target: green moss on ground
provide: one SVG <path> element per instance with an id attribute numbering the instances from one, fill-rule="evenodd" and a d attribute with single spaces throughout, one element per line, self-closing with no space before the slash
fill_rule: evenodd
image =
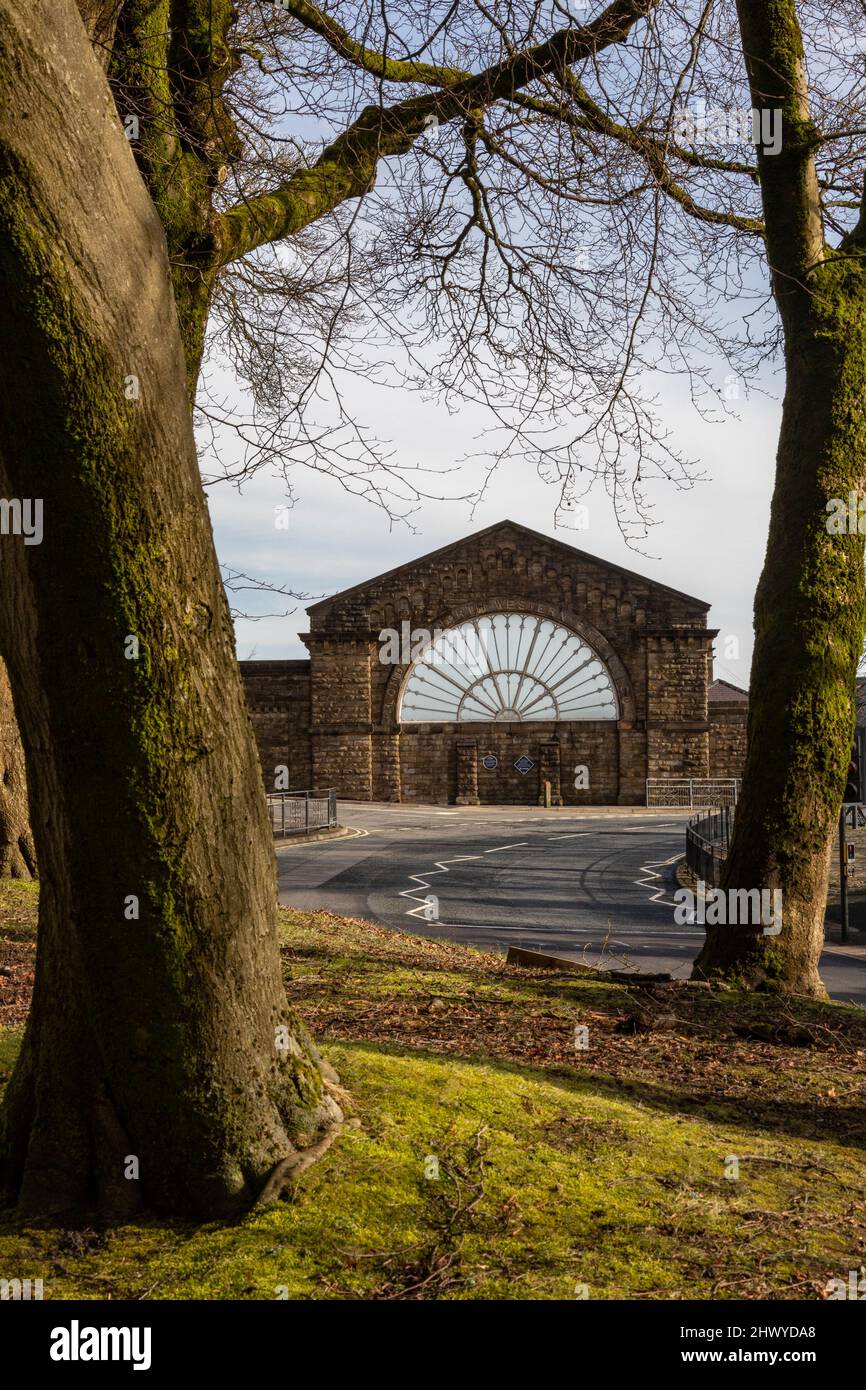
<path id="1" fill-rule="evenodd" d="M 0 1222 L 0 1274 L 44 1279 L 45 1298 L 544 1299 L 601 1298 L 819 1298 L 827 1282 L 866 1262 L 866 1219 L 862 1183 L 864 1014 L 836 1006 L 753 997 L 744 1000 L 710 989 L 636 990 L 617 983 L 512 969 L 501 958 L 323 914 L 282 913 L 288 987 L 355 1101 L 358 1121 L 304 1177 L 291 1201 L 252 1214 L 237 1225 L 194 1227 L 155 1221 L 77 1233 L 21 1225 L 10 1215 Z M 8 1072 L 18 1033 L 0 1031 L 0 1085 Z M 575 1025 L 589 1027 L 589 1051 L 574 1051 Z M 738 1037 L 733 1028 L 767 1033 L 767 1037 Z"/>
<path id="2" fill-rule="evenodd" d="M 38 907 L 38 882 L 20 879 L 0 879 L 0 941 L 7 939 L 12 932 L 21 931 L 35 941 Z"/>

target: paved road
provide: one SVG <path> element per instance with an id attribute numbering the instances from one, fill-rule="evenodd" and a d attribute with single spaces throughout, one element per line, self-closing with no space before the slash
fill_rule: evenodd
<path id="1" fill-rule="evenodd" d="M 686 979 L 702 940 L 701 930 L 675 924 L 671 863 L 683 853 L 685 815 L 620 808 L 612 812 L 518 808 L 451 808 L 395 806 L 340 802 L 340 822 L 358 832 L 350 837 L 278 849 L 280 902 L 300 908 L 324 908 L 415 933 L 490 948 L 515 944 L 552 952 L 596 966 L 668 972 Z M 822 960 L 822 976 L 833 997 L 866 1005 L 866 938 L 862 946 L 829 946 Z M 438 920 L 430 920 L 429 895 L 438 899 Z"/>

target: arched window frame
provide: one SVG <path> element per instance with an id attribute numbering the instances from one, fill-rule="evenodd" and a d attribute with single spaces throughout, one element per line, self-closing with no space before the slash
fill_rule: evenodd
<path id="1" fill-rule="evenodd" d="M 617 690 L 607 664 L 585 638 L 561 622 L 535 614 L 504 609 L 467 619 L 433 635 L 430 642 L 408 669 L 401 686 L 397 717 L 403 723 L 438 723 L 615 721 L 621 716 Z"/>

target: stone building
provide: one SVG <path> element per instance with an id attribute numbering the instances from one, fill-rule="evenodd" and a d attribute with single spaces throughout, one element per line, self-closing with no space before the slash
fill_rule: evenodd
<path id="1" fill-rule="evenodd" d="M 510 521 L 504 521 L 310 606 L 309 660 L 241 662 L 267 786 L 335 787 L 341 798 L 443 804 L 533 804 L 549 795 L 553 804 L 643 804 L 647 779 L 739 775 L 743 752 L 745 706 L 739 698 L 710 698 L 714 631 L 705 626 L 709 604 Z"/>
<path id="2" fill-rule="evenodd" d="M 725 680 L 717 679 L 710 686 L 708 693 L 710 724 L 710 765 L 713 776 L 724 778 L 741 777 L 746 755 L 746 725 L 749 697 L 747 691 Z"/>

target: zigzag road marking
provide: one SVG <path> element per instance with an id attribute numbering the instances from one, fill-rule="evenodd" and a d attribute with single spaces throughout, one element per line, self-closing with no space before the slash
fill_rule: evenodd
<path id="1" fill-rule="evenodd" d="M 668 866 L 681 858 L 681 853 L 677 853 L 664 861 L 652 861 L 641 866 L 639 871 L 648 873 L 649 877 L 633 881 L 637 886 L 646 887 L 656 887 L 652 880 L 661 880 L 662 874 L 653 871 Z M 663 884 L 650 896 L 650 901 L 656 902 L 662 900 L 660 905 L 677 906 L 672 899 L 664 899 L 665 888 Z"/>
<path id="2" fill-rule="evenodd" d="M 434 861 L 435 868 L 425 871 L 430 877 L 451 871 L 445 866 L 455 863 L 460 863 L 480 859 L 482 855 L 463 855 L 440 861 Z M 419 900 L 418 895 L 419 889 L 401 891 L 399 895 L 416 901 L 417 906 L 406 911 L 405 915 L 414 917 L 427 909 L 429 905 L 426 897 Z M 419 874 L 410 874 L 409 878 L 419 884 L 421 889 L 431 888 L 430 882 Z M 525 846 L 529 842 L 524 842 L 520 845 L 509 845 L 498 847 L 498 849 L 506 849 Z M 493 849 L 482 852 L 486 854 L 498 851 Z"/>
<path id="3" fill-rule="evenodd" d="M 480 854 L 479 855 L 461 856 L 442 861 L 434 861 L 435 868 L 425 871 L 432 876 L 450 872 L 446 865 L 481 858 Z M 420 912 L 427 909 L 428 905 L 426 898 L 418 901 L 418 889 L 413 890 L 404 890 L 398 895 L 416 900 L 418 904 L 415 908 L 407 910 L 406 915 L 415 916 Z M 409 874 L 410 879 L 420 884 L 421 888 L 430 888 L 430 883 L 422 877 L 424 876 Z"/>
<path id="4" fill-rule="evenodd" d="M 528 847 L 531 842 L 516 842 L 483 851 L 481 855 L 462 855 L 439 861 L 434 861 L 434 868 L 424 871 L 429 877 L 419 874 L 410 874 L 409 878 L 419 886 L 413 889 L 403 890 L 398 895 L 415 902 L 416 906 L 406 910 L 405 915 L 415 917 L 429 909 L 429 905 L 426 897 L 419 896 L 422 891 L 431 887 L 429 878 L 450 872 L 447 865 L 477 860 L 486 855 L 516 848 Z M 655 870 L 667 867 L 683 856 L 678 853 L 663 861 L 652 861 L 640 866 L 640 872 L 649 876 L 634 881 L 637 886 L 654 888 L 650 900 L 664 906 L 675 906 L 674 900 L 664 897 L 666 889 L 663 884 L 658 887 L 658 882 L 663 876 Z M 546 836 L 547 840 L 577 838 L 593 832 L 575 832 L 562 835 Z"/>

